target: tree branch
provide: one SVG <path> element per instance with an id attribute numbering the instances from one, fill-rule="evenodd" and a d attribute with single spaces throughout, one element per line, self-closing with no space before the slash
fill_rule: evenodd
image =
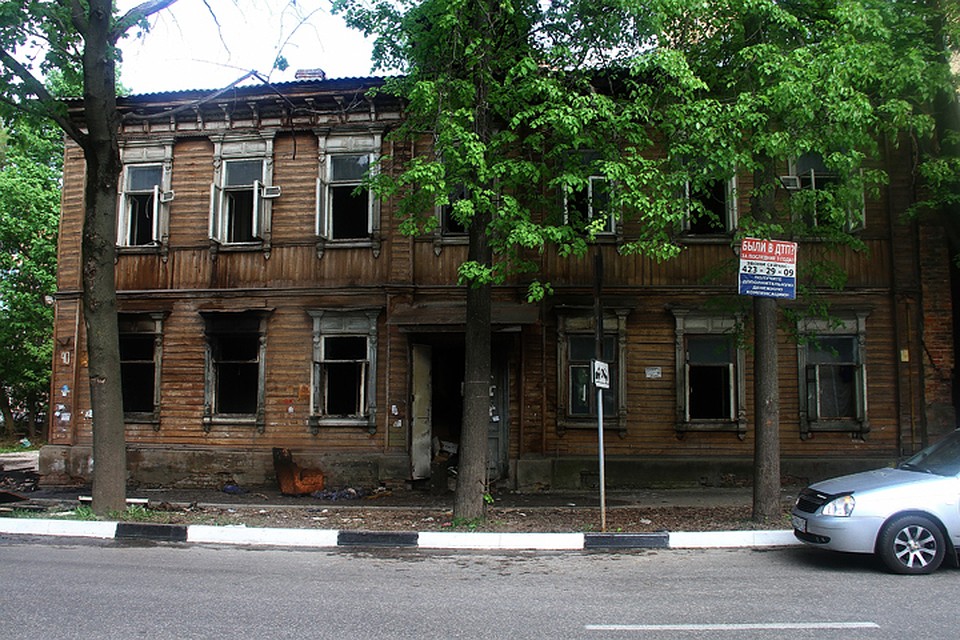
<path id="1" fill-rule="evenodd" d="M 54 120 L 71 138 L 80 144 L 85 136 L 66 116 L 54 107 L 59 102 L 30 71 L 4 49 L 0 49 L 0 61 L 13 72 L 25 84 L 25 93 L 35 95 L 36 99 L 31 100 L 26 95 L 22 96 L 24 102 L 18 103 L 11 100 L 3 100 L 15 108 L 22 111 L 41 114 Z"/>
<path id="2" fill-rule="evenodd" d="M 117 20 L 109 35 L 111 43 L 115 44 L 123 35 L 128 29 L 143 19 L 172 6 L 178 0 L 147 0 L 130 10 Z"/>
<path id="3" fill-rule="evenodd" d="M 78 0 L 61 0 L 60 5 L 70 9 L 71 20 L 74 28 L 79 34 L 84 34 L 88 31 L 89 24 L 83 4 Z"/>

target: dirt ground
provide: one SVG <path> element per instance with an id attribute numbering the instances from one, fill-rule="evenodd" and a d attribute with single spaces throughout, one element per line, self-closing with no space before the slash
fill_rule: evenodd
<path id="1" fill-rule="evenodd" d="M 391 531 L 441 531 L 446 530 L 508 532 L 603 532 L 601 510 L 597 507 L 539 506 L 530 508 L 489 506 L 482 521 L 459 522 L 454 520 L 452 511 L 445 508 L 430 508 L 323 505 L 299 507 L 272 507 L 178 506 L 162 503 L 150 506 L 154 521 L 187 524 L 242 525 L 254 527 L 316 528 L 344 530 Z M 777 521 L 761 524 L 752 521 L 750 507 L 726 506 L 696 507 L 685 506 L 653 507 L 619 506 L 606 509 L 606 532 L 709 531 L 788 528 L 787 512 Z"/>

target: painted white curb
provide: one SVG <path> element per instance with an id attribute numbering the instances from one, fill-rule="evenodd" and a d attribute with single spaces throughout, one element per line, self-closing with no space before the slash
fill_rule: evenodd
<path id="1" fill-rule="evenodd" d="M 669 533 L 669 548 L 709 548 L 799 546 L 803 543 L 798 541 L 791 530 L 756 530 L 752 531 L 688 532 Z"/>
<path id="2" fill-rule="evenodd" d="M 117 522 L 74 521 L 43 519 L 13 518 L 0 518 L 0 533 L 27 535 L 44 535 L 111 539 L 115 537 Z"/>
<path id="3" fill-rule="evenodd" d="M 192 525 L 187 528 L 187 543 L 213 543 L 247 545 L 265 545 L 299 547 L 336 547 L 338 543 L 338 530 L 328 530 L 273 528 L 266 528 L 235 526 Z"/>
<path id="4" fill-rule="evenodd" d="M 419 532 L 417 547 L 437 549 L 473 549 L 494 550 L 501 549 L 524 550 L 582 550 L 584 546 L 584 535 L 580 533 L 506 533 L 484 532 Z"/>

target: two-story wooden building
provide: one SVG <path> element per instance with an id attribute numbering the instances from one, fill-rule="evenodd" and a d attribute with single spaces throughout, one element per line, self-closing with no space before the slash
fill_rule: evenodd
<path id="1" fill-rule="evenodd" d="M 288 447 L 300 463 L 322 468 L 333 487 L 437 478 L 459 439 L 464 355 L 465 292 L 455 281 L 467 250 L 464 232 L 440 210 L 437 231 L 416 238 L 399 234 L 394 204 L 357 187 L 379 157 L 417 154 L 416 146 L 399 147 L 386 136 L 403 116 L 402 105 L 385 95 L 370 99 L 365 92 L 381 80 L 365 78 L 240 87 L 224 93 L 189 91 L 124 97 L 116 265 L 129 470 L 133 483 L 216 486 L 228 480 L 250 485 L 273 482 L 272 447 Z M 779 339 L 783 473 L 813 479 L 839 469 L 886 463 L 955 425 L 952 392 L 954 353 L 949 257 L 943 233 L 901 215 L 914 200 L 911 150 L 886 144 L 884 156 L 869 160 L 892 177 L 877 197 L 867 197 L 859 235 L 868 251 L 854 253 L 811 240 L 800 242 L 798 261 L 827 260 L 847 272 L 846 290 L 821 294 L 832 303 L 834 323 L 798 318 Z M 693 223 L 678 231 L 686 248 L 678 258 L 663 263 L 617 252 L 632 228 L 612 218 L 595 245 L 605 264 L 602 287 L 604 351 L 613 383 L 604 400 L 608 484 L 613 488 L 672 482 L 724 483 L 749 477 L 753 450 L 752 355 L 735 337 L 739 314 L 716 301 L 737 296 L 732 234 L 751 185 L 747 175 L 718 184 L 708 206 L 717 214 L 712 224 Z M 588 381 L 594 347 L 593 258 L 562 258 L 548 251 L 539 260 L 555 292 L 539 305 L 525 302 L 526 281 L 495 288 L 489 444 L 491 481 L 520 488 L 592 488 L 597 476 L 597 403 Z M 46 483 L 89 478 L 93 424 L 88 393 L 81 302 L 80 247 L 84 167 L 80 150 L 68 144 L 65 166 L 49 438 L 40 460 Z M 783 199 L 830 177 L 802 158 L 784 165 Z M 818 339 L 797 343 L 795 331 Z"/>

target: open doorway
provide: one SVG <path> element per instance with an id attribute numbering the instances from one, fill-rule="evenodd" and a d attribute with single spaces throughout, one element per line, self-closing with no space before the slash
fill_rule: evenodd
<path id="1" fill-rule="evenodd" d="M 462 426 L 465 353 L 462 333 L 448 336 L 419 336 L 412 341 L 411 404 L 413 411 L 411 426 L 411 456 L 412 476 L 414 480 L 431 479 L 431 486 L 445 487 L 449 478 L 455 475 L 458 463 L 460 437 Z M 506 475 L 509 425 L 506 414 L 508 381 L 504 354 L 494 349 L 490 393 L 490 419 L 488 429 L 488 480 L 493 481 Z"/>

